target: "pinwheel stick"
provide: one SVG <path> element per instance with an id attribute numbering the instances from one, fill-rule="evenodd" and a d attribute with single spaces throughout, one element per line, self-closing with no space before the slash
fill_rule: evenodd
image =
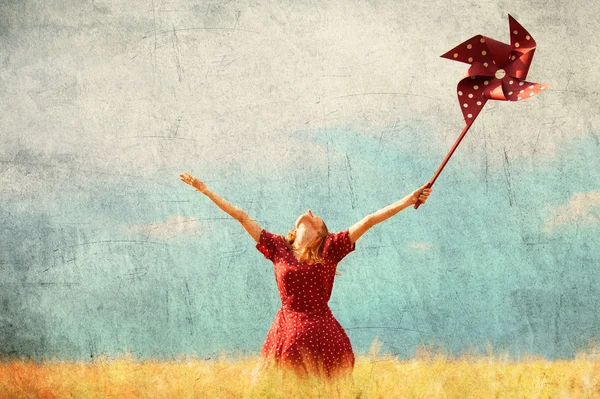
<path id="1" fill-rule="evenodd" d="M 426 188 L 431 188 L 434 183 L 441 172 L 452 155 L 469 129 L 472 124 L 465 125 L 465 127 L 451 149 L 437 170 L 432 178 L 426 186 Z M 418 209 L 418 208 L 422 202 L 418 200 L 417 201 L 414 206 L 414 209 Z"/>

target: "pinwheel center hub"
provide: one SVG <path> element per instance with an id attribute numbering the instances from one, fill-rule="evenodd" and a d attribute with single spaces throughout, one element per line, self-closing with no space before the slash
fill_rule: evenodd
<path id="1" fill-rule="evenodd" d="M 495 72 L 495 76 L 497 79 L 501 79 L 505 77 L 506 73 L 507 72 L 503 69 L 499 69 Z"/>

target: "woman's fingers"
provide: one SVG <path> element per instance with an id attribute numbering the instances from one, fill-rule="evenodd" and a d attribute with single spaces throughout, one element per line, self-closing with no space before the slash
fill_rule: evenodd
<path id="1" fill-rule="evenodd" d="M 192 185 L 193 181 L 194 178 L 188 173 L 186 173 L 188 172 L 180 174 L 180 176 L 181 180 L 187 184 Z"/>
<path id="2" fill-rule="evenodd" d="M 429 189 L 425 189 L 419 196 L 419 201 L 423 203 L 425 203 L 427 199 L 431 192 L 431 190 Z"/>
<path id="3" fill-rule="evenodd" d="M 181 180 L 195 188 L 196 188 L 197 191 L 202 191 L 200 192 L 205 193 L 208 188 L 204 182 L 198 179 L 186 172 L 181 174 L 180 175 Z"/>
<path id="4" fill-rule="evenodd" d="M 427 187 L 429 183 L 427 183 L 421 187 L 417 190 L 418 192 L 425 193 L 425 192 L 429 193 L 433 190 L 429 187 Z"/>
<path id="5" fill-rule="evenodd" d="M 418 198 L 418 200 L 417 201 L 421 203 L 425 203 L 432 190 L 430 187 L 427 187 L 428 183 L 416 190 L 413 194 L 413 198 Z"/>

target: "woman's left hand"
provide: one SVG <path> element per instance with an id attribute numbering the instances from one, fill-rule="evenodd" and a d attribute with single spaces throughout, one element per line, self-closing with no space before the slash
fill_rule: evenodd
<path id="1" fill-rule="evenodd" d="M 427 183 L 421 187 L 413 192 L 411 199 L 412 199 L 412 204 L 416 204 L 417 201 L 419 201 L 423 204 L 425 203 L 429 195 L 431 194 L 432 190 L 431 188 L 427 188 L 428 183 Z"/>

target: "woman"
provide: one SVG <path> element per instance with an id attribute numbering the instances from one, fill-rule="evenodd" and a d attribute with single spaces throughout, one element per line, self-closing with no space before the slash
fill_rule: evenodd
<path id="1" fill-rule="evenodd" d="M 309 209 L 297 218 L 294 227 L 286 236 L 274 234 L 265 230 L 241 209 L 233 205 L 210 190 L 203 182 L 187 173 L 182 173 L 180 179 L 207 196 L 220 208 L 238 221 L 257 243 L 256 248 L 268 259 L 273 262 L 276 280 L 282 304 L 267 335 L 260 353 L 262 365 L 274 364 L 288 370 L 293 370 L 298 376 L 318 375 L 328 377 L 347 377 L 352 374 L 355 359 L 348 336 L 333 315 L 327 303 L 330 297 L 338 263 L 349 253 L 354 251 L 356 241 L 370 228 L 419 201 L 425 203 L 432 190 L 425 185 L 402 199 L 365 217 L 349 228 L 337 233 L 330 233 L 323 220 Z"/>

